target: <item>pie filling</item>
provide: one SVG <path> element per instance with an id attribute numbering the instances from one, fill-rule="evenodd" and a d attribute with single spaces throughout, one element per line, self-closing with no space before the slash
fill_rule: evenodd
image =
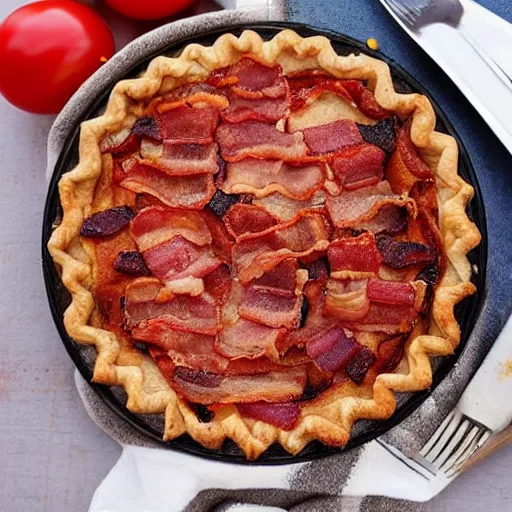
<path id="1" fill-rule="evenodd" d="M 96 261 L 94 295 L 102 324 L 135 349 L 149 353 L 175 392 L 188 403 L 201 422 L 210 422 L 224 404 L 235 404 L 242 418 L 260 420 L 288 431 L 296 425 L 305 404 L 315 403 L 332 386 L 348 385 L 370 390 L 378 374 L 396 370 L 413 327 L 416 335 L 429 323 L 432 295 L 445 269 L 445 256 L 437 222 L 438 214 L 434 177 L 410 140 L 410 122 L 383 110 L 362 81 L 337 79 L 316 70 L 285 76 L 279 66 L 268 67 L 248 55 L 232 66 L 215 72 L 203 82 L 185 85 L 151 101 L 130 132 L 103 139 L 104 170 L 95 190 L 96 205 L 107 194 L 115 206 L 106 210 L 99 208 L 82 223 L 81 236 L 93 242 Z"/>

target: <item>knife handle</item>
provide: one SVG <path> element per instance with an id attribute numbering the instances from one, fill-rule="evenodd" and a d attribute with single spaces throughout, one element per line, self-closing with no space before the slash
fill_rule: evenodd
<path id="1" fill-rule="evenodd" d="M 507 427 L 512 422 L 512 317 L 510 317 L 479 369 L 463 393 L 457 407 L 463 414 L 487 427 L 495 432 L 500 431 Z"/>

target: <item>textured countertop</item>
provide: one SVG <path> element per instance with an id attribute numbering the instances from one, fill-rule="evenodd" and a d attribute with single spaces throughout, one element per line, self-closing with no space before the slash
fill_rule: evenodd
<path id="1" fill-rule="evenodd" d="M 3 179 L 0 194 L 0 282 L 2 286 L 0 316 L 1 341 L 0 346 L 0 510 L 26 512 L 57 512 L 86 511 L 93 492 L 120 454 L 120 447 L 98 429 L 87 416 L 74 386 L 73 365 L 59 340 L 47 306 L 40 264 L 40 231 L 46 188 L 44 172 L 46 159 L 46 137 L 53 118 L 48 116 L 34 116 L 16 110 L 0 98 L 0 175 Z M 421 508 L 424 512 L 491 511 L 501 512 L 512 510 L 512 488 L 510 476 L 512 465 L 512 446 L 508 446 L 459 478 L 439 496 Z M 334 29 L 334 23 L 320 23 L 325 18 L 327 2 L 302 0 L 290 4 L 289 16 L 295 21 L 318 21 L 321 26 Z M 512 9 L 509 0 L 486 0 L 483 4 L 512 19 Z M 356 4 L 368 4 L 369 0 L 350 0 L 350 9 L 342 11 L 335 7 L 332 16 L 333 20 L 356 15 Z M 141 30 L 133 25 L 121 25 L 118 21 L 118 41 L 121 45 Z M 0 21 L 14 8 L 29 2 L 21 0 L 4 0 L 0 5 Z M 364 39 L 375 34 L 370 25 L 366 31 L 346 31 L 351 35 Z M 372 0 L 375 10 L 381 9 L 376 0 Z M 377 504 L 373 510 L 382 510 Z"/>

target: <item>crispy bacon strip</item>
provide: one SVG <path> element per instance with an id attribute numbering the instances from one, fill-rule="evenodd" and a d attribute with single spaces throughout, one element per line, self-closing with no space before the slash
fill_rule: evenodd
<path id="1" fill-rule="evenodd" d="M 206 144 L 173 144 L 166 141 L 160 144 L 143 138 L 141 145 L 140 153 L 145 160 L 152 163 L 160 170 L 172 176 L 184 176 L 200 174 L 215 174 L 219 170 L 217 153 L 218 147 L 216 143 Z"/>
<path id="2" fill-rule="evenodd" d="M 292 110 L 296 110 L 303 107 L 308 102 L 310 102 L 325 92 L 331 92 L 336 94 L 346 100 L 355 103 L 360 111 L 371 119 L 380 120 L 389 116 L 389 113 L 382 108 L 377 102 L 372 92 L 366 88 L 362 82 L 357 80 L 343 80 L 337 79 L 322 72 L 309 72 L 308 70 L 307 74 L 299 73 L 287 77 L 290 88 L 292 100 Z"/>
<path id="3" fill-rule="evenodd" d="M 305 211 L 300 213 L 295 219 L 287 223 L 284 223 L 272 229 L 279 244 L 294 252 L 301 252 L 306 251 L 317 242 L 327 240 L 331 232 L 330 227 L 324 215 L 318 213 Z"/>
<path id="4" fill-rule="evenodd" d="M 343 271 L 347 271 L 345 270 L 377 274 L 382 260 L 376 245 L 375 238 L 371 233 L 365 233 L 356 237 L 344 238 L 331 242 L 327 252 L 330 267 L 332 272 Z"/>
<path id="5" fill-rule="evenodd" d="M 181 331 L 210 335 L 215 335 L 219 329 L 217 318 L 217 309 L 215 300 L 206 292 L 196 297 L 188 295 L 172 295 L 165 301 L 159 302 L 159 298 L 162 287 L 156 278 L 140 278 L 135 280 L 127 286 L 125 294 L 125 320 L 129 327 L 139 327 L 140 329 L 134 337 L 141 338 L 145 329 L 150 329 L 150 333 L 161 328 L 168 328 Z"/>
<path id="6" fill-rule="evenodd" d="M 409 334 L 399 334 L 401 335 L 391 337 L 386 339 L 379 344 L 378 351 L 378 356 L 375 368 L 379 373 L 393 372 L 396 368 L 402 359 L 406 342 Z"/>
<path id="7" fill-rule="evenodd" d="M 80 231 L 80 235 L 84 237 L 105 237 L 114 235 L 127 227 L 134 215 L 134 213 L 129 206 L 120 206 L 97 212 L 84 219 Z"/>
<path id="8" fill-rule="evenodd" d="M 336 94 L 347 101 L 352 101 L 351 97 L 343 86 L 343 81 L 332 77 L 323 73 L 314 72 L 312 73 L 308 72 L 308 74 L 299 73 L 288 76 L 287 80 L 290 88 L 291 106 L 292 111 L 301 109 L 318 97 L 328 91 Z"/>
<path id="9" fill-rule="evenodd" d="M 212 211 L 206 209 L 199 213 L 203 220 L 208 227 L 208 229 L 212 236 L 213 249 L 217 257 L 227 264 L 231 264 L 231 252 L 233 244 L 233 240 L 228 233 L 223 223 Z"/>
<path id="10" fill-rule="evenodd" d="M 223 304 L 229 295 L 231 288 L 232 280 L 229 265 L 223 264 L 203 278 L 204 286 L 206 292 L 214 297 L 218 304 Z"/>
<path id="11" fill-rule="evenodd" d="M 367 292 L 369 301 L 387 304 L 401 306 L 413 306 L 415 302 L 415 292 L 413 287 L 411 284 L 402 282 L 381 280 L 372 278 L 368 282 Z"/>
<path id="12" fill-rule="evenodd" d="M 377 238 L 377 247 L 382 256 L 383 263 L 393 268 L 399 269 L 418 264 L 432 263 L 436 257 L 436 250 L 426 245 L 415 242 L 407 241 L 398 241 L 393 239 L 387 235 L 379 235 Z"/>
<path id="13" fill-rule="evenodd" d="M 370 125 L 374 123 L 374 112 L 366 108 L 368 103 L 356 103 L 344 86 L 346 80 L 340 80 L 317 73 L 315 74 L 287 77 L 290 85 L 291 101 L 291 112 L 287 119 L 287 129 L 292 132 L 345 119 L 350 119 L 364 125 Z M 366 91 L 365 96 L 374 97 L 370 91 Z"/>
<path id="14" fill-rule="evenodd" d="M 232 85 L 232 91 L 242 97 L 251 99 L 268 98 L 278 98 L 286 95 L 287 85 L 282 75 L 280 66 L 268 66 L 249 57 L 243 57 L 240 61 L 229 68 L 217 71 L 214 75 L 210 77 L 210 82 L 215 85 L 221 86 L 225 84 Z"/>
<path id="15" fill-rule="evenodd" d="M 246 235 L 252 235 L 256 233 L 260 233 L 269 229 L 278 224 L 278 220 L 276 219 L 262 207 L 254 205 L 237 203 L 231 206 L 223 218 L 227 231 L 234 237 L 238 239 L 242 238 Z"/>
<path id="16" fill-rule="evenodd" d="M 169 323 L 164 320 L 149 321 L 142 326 L 132 329 L 132 337 L 137 340 L 142 341 L 162 349 L 172 361 L 174 365 L 192 368 L 196 370 L 215 373 L 224 373 L 228 367 L 229 359 L 217 354 L 214 349 L 215 336 L 208 335 L 189 332 L 178 331 L 170 327 Z"/>
<path id="17" fill-rule="evenodd" d="M 321 273 L 316 279 L 308 281 L 304 288 L 304 294 L 309 305 L 309 309 L 304 326 L 296 330 L 290 332 L 287 337 L 277 343 L 276 347 L 281 354 L 285 353 L 292 347 L 303 347 L 311 340 L 323 334 L 340 325 L 340 321 L 334 318 L 330 318 L 323 315 L 325 298 L 324 293 L 324 289 L 327 279 L 326 273 Z"/>
<path id="18" fill-rule="evenodd" d="M 301 212 L 306 211 L 312 212 L 317 211 L 321 212 L 324 211 L 325 201 L 325 194 L 323 190 L 319 190 L 309 199 L 301 201 L 288 198 L 283 195 L 278 193 L 274 193 L 263 198 L 254 200 L 252 204 L 264 208 L 271 216 L 284 222 L 289 221 L 298 216 Z"/>
<path id="19" fill-rule="evenodd" d="M 158 207 L 147 207 L 139 212 L 131 224 L 131 234 L 136 241 L 138 247 L 141 252 L 168 241 L 177 236 L 180 236 L 196 245 L 201 246 L 212 244 L 212 236 L 207 226 L 199 213 L 192 211 L 180 210 Z"/>
<path id="20" fill-rule="evenodd" d="M 351 380 L 358 384 L 362 383 L 368 371 L 375 363 L 377 358 L 371 349 L 365 346 L 360 346 L 356 354 L 352 356 L 346 367 L 346 371 Z"/>
<path id="21" fill-rule="evenodd" d="M 360 331 L 383 332 L 389 334 L 404 332 L 408 332 L 411 328 L 411 324 L 417 316 L 417 312 L 413 306 L 387 304 L 383 303 L 371 302 L 368 313 L 361 319 L 356 322 L 348 322 L 344 325 L 355 331 Z"/>
<path id="22" fill-rule="evenodd" d="M 164 208 L 168 207 L 158 199 L 150 194 L 145 193 L 136 194 L 135 206 L 138 211 L 148 207 L 158 206 Z M 131 193 L 127 190 L 126 191 L 127 193 Z"/>
<path id="23" fill-rule="evenodd" d="M 398 194 L 409 193 L 416 182 L 423 180 L 429 180 L 433 179 L 433 174 L 429 167 L 421 160 L 415 147 L 411 140 L 408 132 L 409 128 L 407 125 L 398 131 L 395 149 L 386 167 L 386 177 L 390 184 L 393 191 Z"/>
<path id="24" fill-rule="evenodd" d="M 202 278 L 217 268 L 223 262 L 214 253 L 211 247 L 206 247 L 200 248 L 179 235 L 169 240 L 159 244 L 143 252 L 144 259 L 148 267 L 154 275 L 167 285 L 167 288 L 171 289 L 173 283 L 188 278 Z"/>
<path id="25" fill-rule="evenodd" d="M 176 88 L 169 92 L 160 100 L 156 101 L 155 108 L 157 112 L 162 113 L 176 108 L 181 106 L 193 106 L 197 104 L 201 109 L 205 104 L 220 110 L 227 108 L 228 102 L 224 92 L 206 83 L 189 83 Z"/>
<path id="26" fill-rule="evenodd" d="M 291 402 L 271 404 L 264 402 L 255 402 L 248 404 L 237 404 L 237 408 L 242 416 L 251 418 L 262 421 L 288 431 L 293 429 L 297 423 L 300 413 L 300 404 L 296 402 Z"/>
<path id="27" fill-rule="evenodd" d="M 323 312 L 325 316 L 332 317 L 346 321 L 356 321 L 365 317 L 369 310 L 370 304 L 367 294 L 367 280 L 343 280 L 331 279 L 327 282 L 325 304 Z"/>
<path id="28" fill-rule="evenodd" d="M 282 261 L 288 258 L 301 258 L 319 250 L 325 250 L 328 245 L 329 233 L 323 215 L 305 213 L 288 224 L 271 228 L 254 238 L 241 240 L 234 245 L 232 253 L 234 267 L 237 275 L 241 282 L 245 284 L 255 278 L 261 277 L 264 273 L 278 265 Z"/>
<path id="29" fill-rule="evenodd" d="M 211 246 L 212 236 L 209 223 L 204 222 L 205 217 L 204 212 L 199 213 L 191 211 L 176 210 L 160 207 L 149 207 L 142 210 L 133 221 L 131 227 L 131 233 L 134 238 L 147 266 L 154 276 L 158 277 L 167 286 L 161 293 L 188 293 L 194 295 L 200 294 L 204 289 L 202 278 L 217 268 L 222 262 Z"/>
<path id="30" fill-rule="evenodd" d="M 238 123 L 250 120 L 254 120 L 268 122 L 276 122 L 286 114 L 288 107 L 288 101 L 285 97 L 274 99 L 270 98 L 252 99 L 243 98 L 234 93 L 229 93 L 229 107 L 221 113 L 221 117 L 225 122 Z"/>
<path id="31" fill-rule="evenodd" d="M 282 262 L 278 266 L 266 273 L 261 277 L 253 281 L 251 288 L 272 293 L 279 296 L 288 297 L 294 297 L 301 294 L 304 281 L 307 281 L 307 275 L 304 275 L 304 270 L 300 271 L 297 261 L 290 259 Z"/>
<path id="32" fill-rule="evenodd" d="M 216 350 L 221 354 L 227 357 L 234 358 L 246 357 L 249 358 L 256 358 L 266 355 L 273 359 L 277 359 L 277 354 L 275 346 L 278 340 L 282 338 L 286 333 L 286 329 L 276 329 L 247 320 L 240 318 L 238 309 L 244 295 L 244 289 L 237 281 L 233 281 L 229 298 L 224 304 L 222 311 L 222 321 L 223 329 L 216 341 Z"/>
<path id="33" fill-rule="evenodd" d="M 345 89 L 361 111 L 367 116 L 376 120 L 381 120 L 391 115 L 378 104 L 372 92 L 365 87 L 361 81 L 355 80 L 343 80 L 342 84 Z"/>
<path id="34" fill-rule="evenodd" d="M 331 218 L 337 227 L 351 227 L 357 223 L 366 222 L 374 218 L 382 207 L 390 205 L 405 206 L 411 211 L 414 217 L 416 210 L 416 204 L 413 199 L 401 197 L 393 193 L 389 184 L 387 181 L 381 181 L 374 187 L 366 187 L 352 191 L 343 191 L 339 196 L 327 196 L 326 203 Z"/>
<path id="35" fill-rule="evenodd" d="M 245 375 L 266 374 L 272 372 L 279 372 L 284 366 L 265 357 L 258 357 L 260 358 L 249 359 L 245 358 L 233 359 L 230 360 L 227 368 L 223 373 L 228 376 L 233 375 Z"/>
<path id="36" fill-rule="evenodd" d="M 222 187 L 223 191 L 228 194 L 252 194 L 257 198 L 261 198 L 277 192 L 291 199 L 304 200 L 308 198 L 323 185 L 325 173 L 324 164 L 311 164 L 294 166 L 278 160 L 271 161 L 269 160 L 248 159 L 241 161 L 227 164 L 227 175 Z"/>
<path id="37" fill-rule="evenodd" d="M 437 254 L 437 259 L 424 270 L 417 279 L 425 277 L 428 283 L 435 286 L 444 273 L 446 268 L 447 260 L 442 236 L 437 222 L 438 216 L 438 209 L 436 191 L 436 187 L 434 181 L 422 181 L 415 184 L 411 191 L 411 197 L 417 201 L 418 207 L 418 217 L 408 224 L 408 237 L 410 240 L 423 243 L 431 247 L 435 247 Z"/>
<path id="38" fill-rule="evenodd" d="M 278 159 L 286 161 L 298 161 L 306 155 L 307 147 L 303 141 L 303 135 L 299 132 L 291 134 L 278 131 L 275 125 L 257 121 L 248 121 L 241 123 L 220 125 L 216 132 L 216 139 L 220 147 L 222 156 L 227 162 L 235 162 L 250 157 L 264 159 Z"/>
<path id="39" fill-rule="evenodd" d="M 129 317 L 136 316 L 131 314 L 135 312 L 130 310 L 131 303 L 136 304 L 154 301 L 162 287 L 162 283 L 155 277 L 142 277 L 134 280 L 127 285 L 125 292 L 125 311 Z M 155 316 L 134 318 L 134 322 L 136 323 L 146 318 L 154 318 Z"/>
<path id="40" fill-rule="evenodd" d="M 367 314 L 361 319 L 356 322 L 348 322 L 346 326 L 354 330 L 385 332 L 391 334 L 410 331 L 411 323 L 415 320 L 423 302 L 425 294 L 425 285 L 407 283 L 374 279 L 369 279 L 367 289 L 370 306 Z"/>
<path id="41" fill-rule="evenodd" d="M 134 328 L 133 333 L 137 339 L 151 346 L 150 352 L 155 359 L 168 359 L 173 363 L 162 373 L 171 380 L 175 367 L 184 367 L 212 374 L 235 375 L 239 376 L 246 375 L 263 374 L 281 370 L 282 366 L 265 358 L 231 360 L 215 352 L 214 341 L 216 337 L 201 334 L 176 331 L 163 322 L 153 322 L 150 326 L 143 328 Z"/>
<path id="42" fill-rule="evenodd" d="M 332 372 L 347 365 L 351 359 L 358 351 L 360 347 L 354 337 L 348 337 L 342 328 L 334 328 L 326 332 L 323 332 L 307 343 L 306 348 L 308 356 L 314 360 L 316 365 L 322 370 L 326 372 Z"/>
<path id="43" fill-rule="evenodd" d="M 147 193 L 157 198 L 166 205 L 174 208 L 201 209 L 209 202 L 215 192 L 215 188 L 212 175 L 208 174 L 172 177 L 137 157 L 133 157 L 123 163 L 123 174 L 119 184 L 123 187 L 137 193 Z"/>
<path id="44" fill-rule="evenodd" d="M 239 306 L 239 313 L 241 317 L 254 322 L 271 327 L 293 329 L 299 326 L 302 302 L 302 290 L 307 278 L 307 271 L 298 269 L 297 261 L 285 260 L 261 278 L 254 281 L 245 291 L 244 296 Z"/>
<path id="45" fill-rule="evenodd" d="M 173 388 L 186 399 L 195 403 L 209 404 L 244 403 L 264 401 L 274 403 L 286 402 L 300 397 L 304 391 L 307 377 L 305 367 L 286 367 L 281 370 L 262 374 L 242 376 L 226 376 L 199 372 L 185 368 L 176 369 L 173 376 Z"/>
<path id="46" fill-rule="evenodd" d="M 407 208 L 391 204 L 391 205 L 382 206 L 374 217 L 369 220 L 355 223 L 351 228 L 358 230 L 366 230 L 376 235 L 378 234 L 387 235 L 395 235 L 403 232 L 407 229 L 408 223 Z"/>
<path id="47" fill-rule="evenodd" d="M 140 140 L 138 136 L 131 133 L 129 129 L 125 129 L 120 132 L 116 133 L 104 138 L 101 142 L 100 147 L 102 153 L 111 153 L 115 156 L 128 155 L 126 154 L 137 152 L 140 144 Z"/>
<path id="48" fill-rule="evenodd" d="M 168 143 L 179 144 L 208 144 L 213 142 L 213 135 L 218 123 L 219 111 L 216 107 L 196 108 L 186 105 L 171 108 L 159 114 L 156 119 L 161 139 Z"/>
<path id="49" fill-rule="evenodd" d="M 337 152 L 343 148 L 363 143 L 363 139 L 359 129 L 354 121 L 345 119 L 314 127 L 307 128 L 303 130 L 304 138 L 306 144 L 312 154 L 320 154 Z"/>
<path id="50" fill-rule="evenodd" d="M 275 346 L 278 341 L 287 333 L 286 329 L 277 329 L 273 328 L 241 318 L 240 318 L 233 324 L 224 326 L 216 341 L 215 347 L 218 352 L 229 358 L 258 358 L 265 355 L 273 359 L 277 358 Z"/>
<path id="51" fill-rule="evenodd" d="M 331 167 L 339 184 L 346 190 L 355 190 L 364 187 L 374 185 L 380 182 L 383 176 L 383 162 L 386 154 L 378 147 L 368 144 L 361 144 L 357 146 L 345 148 L 333 157 Z"/>

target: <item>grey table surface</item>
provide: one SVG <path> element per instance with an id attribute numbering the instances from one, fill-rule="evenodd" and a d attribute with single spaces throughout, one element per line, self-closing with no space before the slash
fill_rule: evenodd
<path id="1" fill-rule="evenodd" d="M 44 171 L 46 160 L 46 139 L 53 117 L 30 115 L 14 109 L 0 97 L 0 170 L 2 181 L 0 193 L 0 282 L 2 286 L 0 316 L 0 496 L 0 510 L 21 512 L 86 511 L 95 488 L 120 456 L 120 447 L 95 426 L 86 414 L 74 385 L 72 363 L 59 339 L 47 305 L 40 264 L 40 234 L 46 187 Z M 441 511 L 512 511 L 512 444 L 460 477 L 442 493 L 423 507 L 426 512 Z M 119 24 L 116 36 L 120 46 L 132 38 L 139 29 L 129 24 Z M 0 21 L 15 8 L 28 2 L 21 0 L 3 0 L 0 4 Z"/>

